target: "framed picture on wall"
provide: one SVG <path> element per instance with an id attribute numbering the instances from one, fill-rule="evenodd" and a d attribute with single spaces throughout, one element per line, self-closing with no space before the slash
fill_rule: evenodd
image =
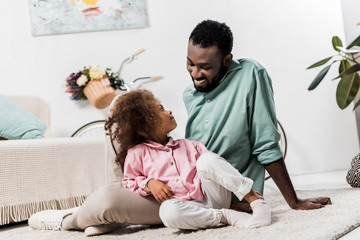
<path id="1" fill-rule="evenodd" d="M 32 35 L 34 36 L 69 33 L 93 31 L 114 30 L 119 29 L 148 27 L 148 22 L 146 0 L 28 0 L 29 4 L 30 19 Z"/>

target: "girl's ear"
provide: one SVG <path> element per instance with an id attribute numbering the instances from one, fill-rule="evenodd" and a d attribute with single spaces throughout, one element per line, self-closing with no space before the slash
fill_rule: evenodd
<path id="1" fill-rule="evenodd" d="M 233 57 L 234 56 L 230 53 L 224 57 L 223 62 L 225 67 L 229 67 L 230 64 Z"/>

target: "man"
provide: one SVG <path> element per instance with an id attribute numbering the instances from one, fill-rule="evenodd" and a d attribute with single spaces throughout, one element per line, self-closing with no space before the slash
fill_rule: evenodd
<path id="1" fill-rule="evenodd" d="M 262 193 L 264 181 L 264 165 L 267 170 L 279 188 L 291 208 L 298 209 L 315 209 L 331 203 L 329 198 L 322 198 L 299 200 L 296 195 L 288 174 L 278 145 L 279 135 L 276 129 L 276 119 L 272 94 L 271 82 L 264 68 L 256 62 L 244 59 L 238 61 L 232 60 L 232 34 L 227 25 L 208 20 L 199 24 L 193 31 L 190 36 L 188 48 L 187 68 L 193 80 L 193 85 L 184 90 L 184 100 L 189 116 L 186 128 L 186 137 L 202 141 L 209 149 L 225 158 L 245 176 L 252 178 L 254 182 L 253 188 Z M 30 226 L 35 229 L 60 230 L 68 230 L 73 229 L 84 230 L 87 236 L 97 235 L 110 232 L 126 224 L 162 224 L 159 214 L 160 204 L 152 196 L 142 197 L 121 186 L 121 180 L 100 189 L 89 196 L 82 206 L 78 208 L 65 210 L 53 210 L 43 211 L 33 215 L 28 221 Z M 234 203 L 233 208 L 244 209 L 241 203 Z M 120 176 L 118 169 L 113 169 L 118 181 Z M 110 144 L 107 150 L 112 149 Z"/>
<path id="2" fill-rule="evenodd" d="M 304 210 L 320 208 L 327 204 L 331 204 L 330 198 L 324 197 L 302 200 L 298 199 L 288 174 L 279 145 L 280 136 L 277 130 L 276 118 L 271 80 L 266 71 L 258 62 L 248 59 L 233 60 L 231 52 L 233 44 L 233 37 L 230 28 L 225 24 L 210 20 L 206 20 L 198 24 L 192 32 L 189 39 L 187 58 L 187 68 L 194 84 L 186 88 L 183 94 L 184 101 L 188 114 L 188 121 L 186 127 L 186 138 L 193 140 L 201 141 L 210 150 L 222 156 L 244 175 L 254 180 L 253 188 L 262 194 L 264 183 L 264 174 L 266 169 L 278 187 L 291 208 Z M 241 206 L 233 204 L 232 208 L 236 208 Z"/>

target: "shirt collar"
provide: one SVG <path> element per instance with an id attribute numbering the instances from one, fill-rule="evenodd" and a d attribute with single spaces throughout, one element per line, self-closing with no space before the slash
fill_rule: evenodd
<path id="1" fill-rule="evenodd" d="M 234 71 L 238 69 L 242 69 L 242 65 L 240 61 L 236 59 L 232 59 L 230 65 L 227 70 L 227 71 L 223 77 L 220 81 L 219 84 L 225 80 L 230 72 Z M 200 92 L 192 85 L 191 89 L 190 87 L 191 94 L 199 93 L 203 93 L 201 92 Z M 209 92 L 209 93 L 215 90 L 216 88 Z"/>
<path id="2" fill-rule="evenodd" d="M 161 149 L 170 148 L 174 147 L 178 145 L 178 141 L 172 139 L 174 138 L 170 137 L 169 136 L 169 140 L 168 142 L 164 147 L 162 144 L 149 140 L 146 142 L 144 142 L 144 144 L 152 148 L 157 149 Z"/>
<path id="3" fill-rule="evenodd" d="M 242 67 L 241 63 L 240 61 L 236 59 L 232 59 L 232 60 L 226 74 L 225 73 L 224 79 L 228 73 L 238 69 L 241 69 Z"/>

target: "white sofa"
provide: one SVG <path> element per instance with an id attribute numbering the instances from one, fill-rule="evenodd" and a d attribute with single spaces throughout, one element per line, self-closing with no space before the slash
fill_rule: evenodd
<path id="1" fill-rule="evenodd" d="M 50 138 L 51 131 L 50 126 L 50 109 L 49 105 L 38 97 L 26 96 L 8 96 L 8 98 L 36 116 L 44 122 L 48 128 L 43 139 L 19 140 L 0 140 L 0 201 L 0 225 L 27 220 L 33 213 L 46 209 L 62 209 L 69 208 L 81 205 L 88 195 L 100 187 L 104 185 L 106 180 L 105 173 L 106 166 L 105 161 L 105 140 L 102 138 Z"/>

